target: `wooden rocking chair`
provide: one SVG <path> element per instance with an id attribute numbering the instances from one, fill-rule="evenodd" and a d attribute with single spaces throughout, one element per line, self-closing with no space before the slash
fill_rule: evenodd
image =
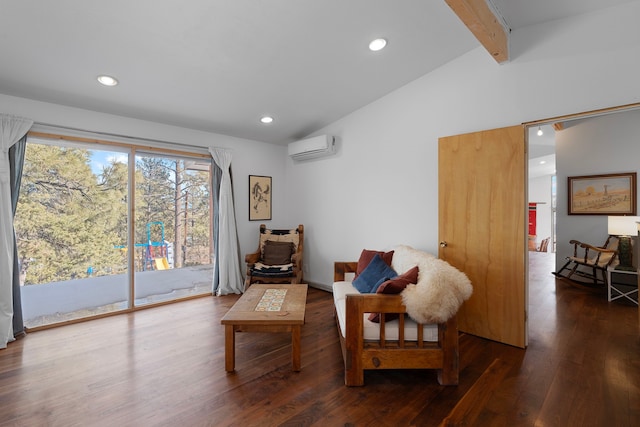
<path id="1" fill-rule="evenodd" d="M 618 237 L 609 235 L 604 245 L 600 246 L 595 246 L 575 240 L 569 242 L 574 245 L 573 256 L 567 257 L 567 261 L 562 268 L 553 274 L 559 277 L 582 285 L 593 286 L 607 285 L 607 268 L 617 264 L 618 252 Z"/>

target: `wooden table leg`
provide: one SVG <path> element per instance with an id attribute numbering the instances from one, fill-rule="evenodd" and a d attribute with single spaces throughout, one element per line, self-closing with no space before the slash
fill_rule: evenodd
<path id="1" fill-rule="evenodd" d="M 227 324 L 225 327 L 225 368 L 227 372 L 234 372 L 235 362 L 235 330 L 234 325 Z"/>
<path id="2" fill-rule="evenodd" d="M 301 327 L 298 325 L 292 327 L 292 360 L 293 370 L 298 373 L 301 369 Z"/>

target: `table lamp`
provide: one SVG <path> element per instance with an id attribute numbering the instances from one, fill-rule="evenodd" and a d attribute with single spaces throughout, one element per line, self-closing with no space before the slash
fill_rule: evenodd
<path id="1" fill-rule="evenodd" d="M 637 236 L 638 232 L 638 227 L 637 223 L 640 217 L 632 216 L 608 216 L 608 234 L 619 237 L 618 252 L 619 264 L 614 268 L 617 270 L 632 271 L 636 269 L 633 266 L 633 248 L 631 238 L 633 236 Z"/>

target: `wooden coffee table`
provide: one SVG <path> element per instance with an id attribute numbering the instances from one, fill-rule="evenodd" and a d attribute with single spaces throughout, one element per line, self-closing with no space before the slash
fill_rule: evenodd
<path id="1" fill-rule="evenodd" d="M 304 323 L 307 290 L 308 286 L 304 284 L 252 284 L 220 321 L 225 327 L 225 369 L 229 372 L 234 371 L 235 363 L 235 332 L 292 332 L 292 363 L 294 371 L 301 371 L 300 345 L 301 327 Z"/>

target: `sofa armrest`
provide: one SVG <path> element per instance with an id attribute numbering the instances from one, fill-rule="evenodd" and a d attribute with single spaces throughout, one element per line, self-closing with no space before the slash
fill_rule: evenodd
<path id="1" fill-rule="evenodd" d="M 345 273 L 355 273 L 357 269 L 357 262 L 334 262 L 334 282 L 343 281 L 345 280 Z"/>
<path id="2" fill-rule="evenodd" d="M 398 328 L 398 333 L 401 341 L 404 341 L 404 314 L 406 310 L 400 295 L 382 294 L 350 294 L 346 296 L 345 320 L 346 318 L 346 335 L 345 337 L 347 350 L 359 351 L 364 341 L 363 315 L 366 313 L 381 313 L 380 322 L 380 340 L 383 346 L 385 342 L 385 328 L 384 313 L 396 313 L 400 314 Z"/>
<path id="3" fill-rule="evenodd" d="M 410 345 L 404 340 L 404 315 L 406 311 L 401 295 L 375 294 L 347 294 L 346 299 L 346 335 L 343 341 L 343 356 L 345 360 L 345 384 L 349 386 L 364 385 L 364 369 L 418 369 L 429 368 L 438 370 L 438 381 L 443 385 L 458 385 L 458 374 L 459 366 L 457 319 L 455 315 L 445 323 L 438 324 L 438 343 L 427 343 L 422 336 L 422 325 L 418 323 L 418 341 Z M 391 342 L 388 347 L 385 342 L 385 323 L 382 315 L 380 323 L 380 340 L 371 347 L 371 343 L 365 348 L 364 331 L 363 333 L 364 314 L 369 312 L 392 313 L 402 313 L 398 319 L 399 337 L 397 342 Z"/>
<path id="4" fill-rule="evenodd" d="M 369 293 L 367 294 L 350 294 L 346 296 L 347 318 L 355 314 L 355 310 L 359 311 L 358 315 L 371 312 L 392 313 L 405 313 L 406 311 L 405 307 L 402 301 L 402 296 L 399 294 L 385 294 Z M 350 302 L 350 300 L 362 300 L 358 303 Z M 350 306 L 354 313 L 350 315 Z"/>

